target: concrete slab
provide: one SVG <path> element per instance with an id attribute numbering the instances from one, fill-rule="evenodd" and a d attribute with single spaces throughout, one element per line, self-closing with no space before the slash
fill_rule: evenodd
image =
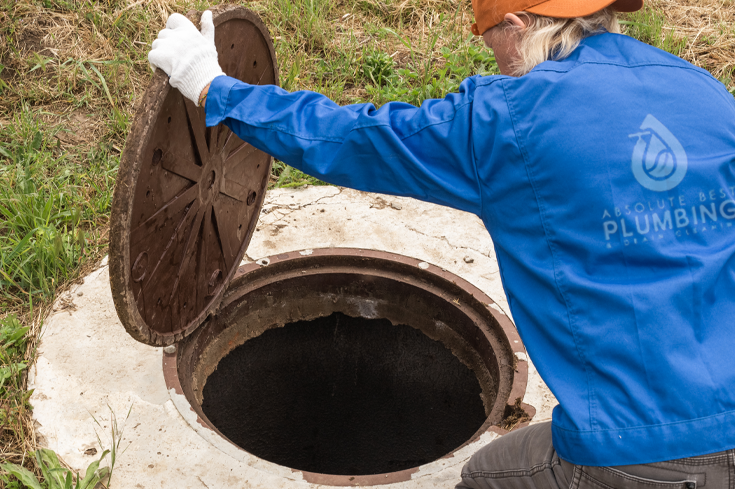
<path id="1" fill-rule="evenodd" d="M 74 469 L 82 470 L 99 455 L 87 455 L 108 447 L 113 412 L 123 428 L 121 448 L 126 450 L 118 458 L 112 482 L 116 487 L 135 488 L 227 487 L 280 488 L 311 488 L 316 486 L 299 479 L 299 473 L 251 456 L 227 454 L 198 434 L 180 414 L 166 389 L 162 372 L 162 350 L 135 342 L 119 323 L 110 294 L 108 269 L 104 260 L 100 267 L 84 279 L 84 283 L 60 298 L 44 327 L 37 361 L 30 376 L 31 401 L 42 444 L 56 450 Z M 269 192 L 256 233 L 245 257 L 245 262 L 288 251 L 328 247 L 349 247 L 382 250 L 422 259 L 458 275 L 487 293 L 503 311 L 509 310 L 501 284 L 492 243 L 480 220 L 474 215 L 405 198 L 365 193 L 333 187 L 311 187 L 295 190 L 282 189 Z M 478 441 L 466 447 L 455 456 L 422 466 L 411 481 L 378 486 L 393 489 L 452 487 L 459 479 L 459 470 L 472 453 L 498 435 L 488 432 Z M 531 364 L 525 401 L 537 410 L 534 422 L 549 420 L 556 401 Z M 97 433 L 105 446 L 98 445 Z M 519 361 L 528 361 L 522 354 Z"/>

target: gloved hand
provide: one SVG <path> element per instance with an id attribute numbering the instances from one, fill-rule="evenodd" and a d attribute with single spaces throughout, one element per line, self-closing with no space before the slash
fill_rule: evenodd
<path id="1" fill-rule="evenodd" d="M 171 86 L 175 87 L 188 99 L 199 105 L 199 97 L 203 89 L 216 77 L 224 74 L 218 62 L 218 57 L 214 42 L 215 31 L 211 11 L 205 11 L 201 18 L 201 32 L 183 15 L 175 13 L 169 17 L 165 28 L 159 33 L 158 37 L 153 43 L 148 58 L 152 68 L 160 68 L 169 75 Z"/>

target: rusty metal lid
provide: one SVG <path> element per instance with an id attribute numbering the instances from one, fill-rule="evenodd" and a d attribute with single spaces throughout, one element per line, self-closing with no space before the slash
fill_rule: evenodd
<path id="1" fill-rule="evenodd" d="M 272 157 L 241 140 L 223 125 L 205 128 L 205 113 L 170 86 L 166 74 L 157 70 L 133 122 L 121 160 L 112 206 L 110 241 L 110 282 L 117 313 L 129 334 L 137 340 L 150 345 L 167 345 L 192 333 L 218 305 L 245 252 L 256 225 L 268 182 Z M 213 10 L 215 41 L 221 66 L 226 74 L 251 84 L 278 84 L 278 75 L 274 47 L 266 27 L 256 14 L 245 8 L 229 6 Z M 198 23 L 199 12 L 189 16 Z"/>

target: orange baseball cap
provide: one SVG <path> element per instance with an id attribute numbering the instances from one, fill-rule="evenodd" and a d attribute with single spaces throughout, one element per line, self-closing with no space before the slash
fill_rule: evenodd
<path id="1" fill-rule="evenodd" d="M 503 21 L 505 14 L 523 11 L 549 17 L 566 18 L 583 17 L 594 13 L 607 7 L 611 7 L 617 11 L 624 12 L 633 12 L 642 8 L 644 0 L 472 0 L 472 5 L 475 15 L 476 23 L 472 25 L 472 31 L 475 35 L 479 35 Z"/>

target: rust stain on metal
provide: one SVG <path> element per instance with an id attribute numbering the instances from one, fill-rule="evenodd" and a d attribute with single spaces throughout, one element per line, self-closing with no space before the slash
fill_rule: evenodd
<path id="1" fill-rule="evenodd" d="M 197 107 L 169 85 L 167 76 L 159 70 L 154 76 L 129 134 L 122 157 L 112 207 L 110 251 L 110 280 L 117 312 L 128 332 L 137 340 L 152 345 L 172 344 L 190 334 L 217 306 L 246 249 L 255 228 L 267 185 L 272 158 L 239 139 L 224 125 L 206 129 L 204 109 Z M 226 74 L 251 84 L 277 84 L 278 78 L 274 48 L 266 28 L 256 14 L 244 8 L 230 6 L 213 10 L 219 61 Z"/>
<path id="2" fill-rule="evenodd" d="M 168 380 L 166 382 L 167 386 L 167 390 L 173 388 L 177 394 L 183 395 L 184 394 L 176 372 L 177 369 L 176 352 L 169 354 L 164 352 L 163 359 L 163 366 L 164 378 Z"/>
<path id="3" fill-rule="evenodd" d="M 528 369 L 528 362 L 524 361 L 518 361 L 515 365 L 514 371 L 516 372 L 515 377 L 523 380 L 513 384 L 513 388 L 509 394 L 508 398 L 513 399 L 522 398 L 524 395 L 527 387 Z"/>
<path id="4" fill-rule="evenodd" d="M 342 486 L 346 487 L 353 486 L 357 487 L 364 486 L 370 486 L 403 482 L 411 479 L 411 475 L 417 472 L 420 469 L 416 468 L 382 474 L 362 475 L 349 476 L 345 475 L 335 475 L 314 473 L 305 471 L 300 471 L 305 481 L 315 484 L 333 486 Z"/>

